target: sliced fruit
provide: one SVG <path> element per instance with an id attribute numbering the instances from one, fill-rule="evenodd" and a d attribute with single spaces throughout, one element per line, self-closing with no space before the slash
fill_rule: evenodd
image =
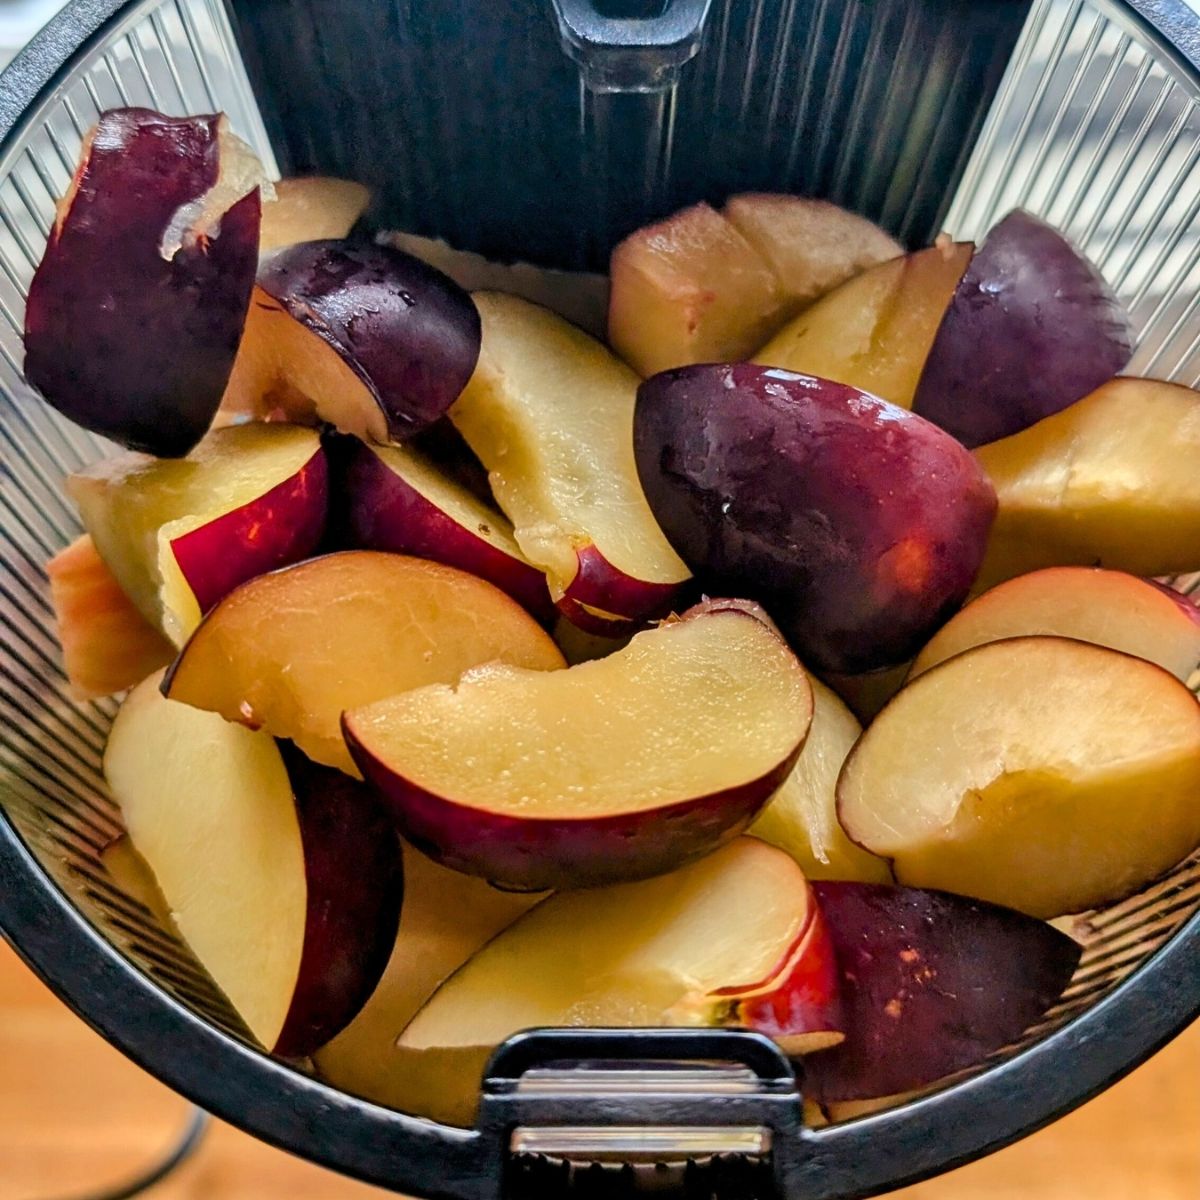
<path id="1" fill-rule="evenodd" d="M 947 243 L 886 261 L 845 282 L 795 318 L 755 353 L 753 361 L 847 384 L 905 408 L 911 407 L 925 362 L 947 308 L 974 250 L 970 243 Z"/>
<path id="2" fill-rule="evenodd" d="M 305 1055 L 318 1047 L 349 1022 L 375 988 L 395 939 L 402 892 L 401 860 L 394 834 L 368 791 L 339 773 L 315 766 L 289 747 L 278 747 L 271 737 L 161 697 L 159 676 L 151 676 L 130 693 L 112 726 L 103 769 L 135 847 L 150 866 L 182 936 L 255 1037 L 268 1049 L 283 1055 Z"/>
<path id="3" fill-rule="evenodd" d="M 1075 564 L 1103 566 L 1146 576 L 1173 574 L 1200 568 L 1200 479 L 1191 467 L 1200 452 L 1200 393 L 1183 386 L 1152 380 L 1117 378 L 1075 404 L 1021 432 L 980 449 L 976 456 L 995 486 L 1000 505 L 980 580 L 985 586 L 1043 566 Z"/>
<path id="4" fill-rule="evenodd" d="M 903 247 L 871 221 L 827 201 L 782 194 L 746 193 L 729 198 L 722 214 L 758 252 L 776 274 L 790 311 L 801 309 L 850 278 L 878 264 L 903 255 Z"/>
<path id="5" fill-rule="evenodd" d="M 413 1106 L 461 1121 L 475 1105 L 481 1068 L 493 1048 L 518 1030 L 542 1026 L 749 1026 L 777 1038 L 794 1054 L 840 1041 L 835 964 L 824 925 L 801 870 L 785 853 L 746 837 L 677 872 L 653 880 L 555 896 L 534 908 L 480 951 L 436 992 L 400 1037 L 398 1046 Z"/>
<path id="6" fill-rule="evenodd" d="M 442 867 L 409 846 L 404 846 L 404 904 L 395 945 L 380 983 L 360 1013 L 343 1031 L 313 1056 L 321 1076 L 336 1086 L 380 1104 L 402 1108 L 410 1094 L 395 1049 L 397 1037 L 442 982 L 502 930 L 540 901 L 544 895 L 501 892 L 483 881 Z"/>
<path id="7" fill-rule="evenodd" d="M 781 321 L 785 299 L 774 271 L 749 241 L 726 218 L 702 202 L 633 233 L 613 250 L 610 263 L 611 291 L 608 319 L 608 342 L 643 377 L 665 369 L 698 362 L 741 359 L 752 353 Z"/>
<path id="8" fill-rule="evenodd" d="M 340 523 L 342 534 L 349 546 L 410 554 L 458 567 L 498 586 L 545 624 L 555 616 L 544 573 L 526 559 L 514 537 L 510 521 L 411 447 L 374 447 L 350 438 L 339 452 L 342 467 L 338 502 L 344 509 Z"/>
<path id="9" fill-rule="evenodd" d="M 715 600 L 690 610 L 683 618 L 637 635 L 627 646 L 603 659 L 553 673 L 493 665 L 465 674 L 456 685 L 427 687 L 347 712 L 342 722 L 348 745 L 365 778 L 385 797 L 404 836 L 446 865 L 515 889 L 577 888 L 658 874 L 702 856 L 742 831 L 792 770 L 812 717 L 812 692 L 804 671 L 756 605 Z"/>
<path id="10" fill-rule="evenodd" d="M 805 660 L 825 671 L 861 672 L 905 661 L 965 598 L 979 566 L 995 509 L 995 494 L 972 456 L 936 425 L 850 386 L 745 363 L 701 365 L 663 373 L 641 384 L 634 423 L 634 453 L 649 505 L 671 543 L 707 587 L 759 597 Z"/>
<path id="11" fill-rule="evenodd" d="M 1047 918 L 1097 907 L 1133 893 L 1200 846 L 1200 707 L 1186 687 L 1161 667 L 1117 651 L 1059 637 L 1023 637 L 979 646 L 925 673 L 903 689 L 863 735 L 844 766 L 838 785 L 839 818 L 849 835 L 863 847 L 891 859 L 898 882 L 957 892 Z"/>
<path id="12" fill-rule="evenodd" d="M 316 240 L 345 238 L 366 209 L 371 199 L 371 190 L 359 183 L 336 178 L 314 176 L 284 179 L 274 183 L 275 202 L 263 206 L 259 243 L 260 254 L 297 243 Z"/>
<path id="13" fill-rule="evenodd" d="M 1160 584 L 1117 571 L 1086 567 L 1046 568 L 1015 578 L 984 593 L 958 612 L 931 640 L 912 663 L 911 679 L 959 653 L 990 642 L 1028 635 L 1058 635 L 1109 647 L 1155 663 L 1185 682 L 1200 664 L 1200 609 L 1184 596 Z"/>
<path id="14" fill-rule="evenodd" d="M 523 553 L 546 572 L 552 596 L 565 616 L 583 628 L 602 635 L 620 634 L 632 625 L 666 614 L 688 572 L 659 530 L 639 485 L 632 449 L 632 427 L 637 378 L 604 347 L 547 310 L 500 292 L 475 295 L 483 325 L 483 344 L 476 373 L 450 413 L 452 421 L 488 470 L 496 500 L 514 524 L 516 539 Z"/>
<path id="15" fill-rule="evenodd" d="M 169 672 L 163 687 L 171 698 L 292 740 L 314 760 L 356 774 L 338 725 L 343 712 L 431 683 L 454 684 L 468 668 L 496 661 L 540 671 L 565 665 L 553 641 L 523 609 L 497 588 L 468 573 L 427 560 L 369 551 L 350 551 L 318 558 L 254 579 L 229 595 L 200 625 Z"/>
<path id="16" fill-rule="evenodd" d="M 854 845 L 841 828 L 836 813 L 836 782 L 843 763 L 863 730 L 856 719 L 835 693 L 815 678 L 809 677 L 814 699 L 812 723 L 803 749 L 794 769 L 749 829 L 750 833 L 782 849 L 794 858 L 810 880 L 827 879 L 883 883 L 891 881 L 891 874 L 886 862 Z"/>
<path id="17" fill-rule="evenodd" d="M 91 536 L 84 533 L 45 564 L 57 631 L 71 695 L 78 700 L 92 699 L 125 690 L 168 663 L 174 655 L 174 647 L 134 606 L 97 552 Z"/>
<path id="18" fill-rule="evenodd" d="M 397 231 L 380 234 L 380 241 L 418 258 L 451 278 L 466 291 L 498 291 L 514 295 L 549 309 L 597 338 L 605 338 L 610 287 L 607 275 L 549 269 L 523 262 L 505 263 L 493 261 L 479 254 L 456 249 L 445 241 Z"/>
<path id="19" fill-rule="evenodd" d="M 1046 924 L 1001 907 L 944 893 L 846 882 L 820 882 L 813 887 L 840 964 L 846 1038 L 841 1044 L 804 1060 L 805 1093 L 822 1103 L 892 1095 L 928 1085 L 958 1070 L 978 1064 L 990 1054 L 1015 1041 L 1058 1000 L 1078 965 L 1082 946 Z"/>
<path id="20" fill-rule="evenodd" d="M 913 405 L 915 411 L 942 426 L 970 448 L 1014 434 L 1075 402 L 1127 366 L 1134 344 L 1129 317 L 1097 269 L 1055 229 L 1019 208 L 1010 213 L 990 231 L 958 286 L 928 356 Z"/>
<path id="21" fill-rule="evenodd" d="M 165 461 L 132 452 L 96 463 L 67 478 L 66 486 L 103 560 L 140 612 L 176 644 L 182 643 L 207 610 L 244 580 L 311 554 L 325 528 L 328 486 L 326 462 L 315 431 L 279 424 L 250 424 L 213 430 L 183 460 Z"/>
<path id="22" fill-rule="evenodd" d="M 239 354 L 222 403 L 226 411 L 265 416 L 278 412 L 297 422 L 325 421 L 345 432 L 383 443 L 407 440 L 444 415 L 470 377 L 479 352 L 479 320 L 469 296 L 446 277 L 415 258 L 387 247 L 337 240 L 308 241 L 275 251 L 260 266 Z"/>
<path id="23" fill-rule="evenodd" d="M 52 405 L 77 423 L 135 450 L 169 456 L 186 454 L 206 432 L 219 405 L 243 329 L 257 258 L 262 167 L 248 147 L 233 135 L 223 114 L 175 118 L 136 107 L 106 111 L 84 141 L 81 159 L 29 289 L 25 312 L 25 376 Z"/>

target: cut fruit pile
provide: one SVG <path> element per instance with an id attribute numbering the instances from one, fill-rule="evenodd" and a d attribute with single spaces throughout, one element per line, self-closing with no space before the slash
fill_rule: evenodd
<path id="1" fill-rule="evenodd" d="M 608 279 L 492 263 L 414 234 L 355 240 L 370 193 L 347 181 L 299 178 L 272 187 L 220 115 L 178 118 L 127 108 L 100 117 L 31 286 L 26 321 L 27 375 L 53 406 L 126 448 L 67 480 L 87 534 L 46 564 L 69 683 L 80 700 L 130 689 L 111 731 L 103 768 L 129 833 L 103 855 L 113 879 L 179 933 L 266 1052 L 310 1057 L 325 1080 L 380 1103 L 450 1122 L 470 1124 L 486 1058 L 519 1029 L 557 1025 L 750 1027 L 804 1060 L 808 1094 L 831 1105 L 920 1090 L 1016 1041 L 1058 1001 L 1080 960 L 1081 946 L 1047 922 L 1134 894 L 1200 847 L 1200 707 L 1186 685 L 1200 666 L 1200 609 L 1153 577 L 1200 568 L 1200 394 L 1173 383 L 1117 377 L 1134 347 L 1129 319 L 1100 275 L 1064 236 L 1025 211 L 1008 214 L 978 247 L 946 238 L 908 253 L 865 219 L 818 200 L 755 194 L 688 208 L 617 245 Z"/>

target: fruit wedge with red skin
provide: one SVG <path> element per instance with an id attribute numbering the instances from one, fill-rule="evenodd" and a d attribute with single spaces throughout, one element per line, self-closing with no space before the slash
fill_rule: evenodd
<path id="1" fill-rule="evenodd" d="M 366 209 L 371 199 L 371 190 L 360 183 L 331 177 L 309 176 L 279 180 L 274 185 L 275 199 L 263 206 L 259 243 L 260 255 L 300 242 L 345 238 Z"/>
<path id="2" fill-rule="evenodd" d="M 395 1042 L 400 1034 L 440 984 L 467 960 L 544 897 L 542 893 L 522 894 L 499 891 L 484 881 L 438 865 L 410 846 L 403 846 L 404 873 L 404 903 L 395 945 L 378 987 L 352 1022 L 312 1057 L 322 1077 L 335 1086 L 386 1106 L 403 1108 L 408 1093 L 395 1060 Z"/>
<path id="3" fill-rule="evenodd" d="M 67 478 L 66 486 L 102 559 L 143 616 L 177 644 L 182 643 L 207 611 L 237 585 L 261 573 L 303 558 L 314 551 L 325 529 L 329 472 L 315 431 L 282 424 L 250 424 L 213 430 L 181 460 L 162 460 L 131 451 L 93 464 Z"/>
<path id="4" fill-rule="evenodd" d="M 312 764 L 291 747 L 208 713 L 162 698 L 158 677 L 152 675 L 129 694 L 112 727 L 104 759 L 104 773 L 124 818 L 133 845 L 152 870 L 181 935 L 256 1038 L 275 1054 L 308 1055 L 344 1027 L 368 999 L 382 973 L 396 936 L 402 893 L 401 854 L 389 822 L 368 790 L 338 772 Z"/>
<path id="5" fill-rule="evenodd" d="M 1029 635 L 1057 635 L 1116 649 L 1155 663 L 1185 682 L 1200 664 L 1200 609 L 1190 599 L 1161 584 L 1122 572 L 1090 567 L 1052 567 L 1019 576 L 993 588 L 973 600 L 940 629 L 912 663 L 910 680 L 957 654 L 996 640 Z"/>
<path id="6" fill-rule="evenodd" d="M 1125 368 L 1135 344 L 1130 318 L 1098 270 L 1057 230 L 1024 210 L 1016 209 L 994 226 L 973 258 L 950 303 L 926 361 L 913 404 L 914 410 L 938 424 L 972 448 L 1012 435 L 1077 401 Z"/>
<path id="7" fill-rule="evenodd" d="M 377 447 L 350 438 L 338 440 L 339 480 L 335 504 L 343 510 L 337 523 L 345 546 L 404 553 L 458 567 L 496 585 L 546 625 L 553 621 L 556 610 L 550 598 L 544 573 L 524 556 L 513 535 L 510 521 L 410 446 Z"/>
<path id="8" fill-rule="evenodd" d="M 878 264 L 903 255 L 903 247 L 873 223 L 859 215 L 823 200 L 782 194 L 750 193 L 731 196 L 723 210 L 723 214 L 769 264 L 779 281 L 790 316 L 848 280 Z"/>
<path id="9" fill-rule="evenodd" d="M 904 408 L 910 408 L 930 350 L 957 285 L 971 260 L 973 244 L 947 242 L 881 263 L 852 278 L 796 316 L 753 354 L 757 363 L 833 380 L 860 389 Z"/>
<path id="10" fill-rule="evenodd" d="M 487 469 L 495 500 L 514 524 L 514 535 L 523 553 L 546 573 L 552 598 L 566 618 L 598 636 L 619 636 L 652 619 L 666 615 L 689 573 L 659 530 L 639 484 L 632 449 L 632 423 L 638 378 L 602 345 L 546 309 L 502 293 L 477 293 L 474 297 L 482 319 L 483 339 L 478 368 L 449 417 Z"/>
<path id="11" fill-rule="evenodd" d="M 494 661 L 539 671 L 564 667 L 564 660 L 549 635 L 515 601 L 492 585 L 463 571 L 427 560 L 373 551 L 348 551 L 320 557 L 259 577 L 238 588 L 206 616 L 169 671 L 163 686 L 168 696 L 293 741 L 314 760 L 357 774 L 339 730 L 342 712 L 429 684 L 454 684 L 467 669 Z"/>
<path id="12" fill-rule="evenodd" d="M 1116 378 L 1069 407 L 1018 433 L 981 448 L 975 455 L 995 486 L 1000 506 L 977 587 L 987 586 L 1040 567 L 1071 564 L 1106 567 L 1148 577 L 1186 572 L 1200 567 L 1200 480 L 1191 468 L 1200 453 L 1200 393 L 1190 388 L 1155 380 Z"/>
<path id="13" fill-rule="evenodd" d="M 1014 1042 L 1058 1001 L 1079 963 L 1082 946 L 1045 923 L 998 906 L 942 892 L 859 883 L 823 881 L 812 886 L 839 963 L 845 1038 L 839 1045 L 806 1058 L 803 1067 L 804 1094 L 822 1103 L 887 1096 L 925 1086 L 961 1069 L 980 1064 L 988 1055 Z"/>
<path id="14" fill-rule="evenodd" d="M 851 712 L 829 687 L 809 676 L 814 698 L 813 720 L 797 765 L 751 826 L 749 832 L 792 855 L 810 880 L 828 879 L 883 883 L 892 881 L 887 861 L 868 853 L 850 841 L 838 822 L 836 810 L 836 782 L 842 765 L 863 730 Z"/>
<path id="15" fill-rule="evenodd" d="M 92 699 L 125 690 L 166 665 L 174 656 L 174 647 L 133 605 L 97 552 L 90 535 L 83 534 L 45 564 L 57 633 L 72 698 L 79 700 Z"/>
<path id="16" fill-rule="evenodd" d="M 732 223 L 706 203 L 699 203 L 634 232 L 614 248 L 610 262 L 611 288 L 608 317 L 608 343 L 641 376 L 690 363 L 744 358 L 759 346 L 784 317 L 785 298 L 778 278 L 767 262 Z"/>
<path id="17" fill-rule="evenodd" d="M 266 416 L 279 412 L 296 422 L 326 421 L 342 431 L 381 443 L 406 441 L 441 417 L 461 392 L 476 365 L 480 341 L 479 319 L 469 296 L 445 276 L 415 258 L 385 246 L 337 240 L 319 240 L 284 247 L 266 257 L 259 269 L 240 350 L 222 404 L 227 411 Z"/>
<path id="18" fill-rule="evenodd" d="M 457 1121 L 468 1120 L 478 1094 L 479 1074 L 491 1050 L 520 1029 L 548 1026 L 759 1026 L 800 1053 L 840 1041 L 841 1020 L 835 960 L 828 935 L 802 871 L 787 855 L 753 838 L 740 838 L 698 862 L 656 879 L 554 896 L 538 905 L 483 948 L 442 985 L 399 1038 L 395 1070 L 409 1088 L 408 1108 Z"/>
<path id="19" fill-rule="evenodd" d="M 1096 908 L 1133 894 L 1200 846 L 1200 707 L 1182 682 L 1153 663 L 1104 647 L 1060 637 L 1030 636 L 988 643 L 949 659 L 910 682 L 877 717 L 848 757 L 838 781 L 838 812 L 842 825 L 855 842 L 891 860 L 897 882 L 976 896 L 1044 919 Z"/>
<path id="20" fill-rule="evenodd" d="M 173 118 L 140 107 L 105 111 L 84 141 L 82 156 L 29 289 L 25 313 L 25 375 L 52 406 L 77 423 L 129 448 L 167 457 L 186 454 L 209 428 L 231 370 L 245 321 L 257 260 L 262 168 L 248 148 L 230 133 L 223 114 Z"/>
<path id="21" fill-rule="evenodd" d="M 984 553 L 996 502 L 991 486 L 972 456 L 946 433 L 920 417 L 844 384 L 751 364 L 705 364 L 662 373 L 640 385 L 634 423 L 634 453 L 649 505 L 671 544 L 707 588 L 759 598 L 803 658 L 819 671 L 860 672 L 904 662 L 965 599 Z"/>
<path id="22" fill-rule="evenodd" d="M 640 634 L 608 657 L 553 673 L 495 665 L 468 672 L 452 686 L 425 687 L 344 714 L 343 727 L 354 761 L 389 804 L 402 835 L 446 865 L 518 890 L 588 887 L 660 874 L 706 854 L 743 831 L 788 775 L 809 732 L 813 694 L 803 669 L 756 605 L 716 600 L 690 610 L 681 618 Z"/>

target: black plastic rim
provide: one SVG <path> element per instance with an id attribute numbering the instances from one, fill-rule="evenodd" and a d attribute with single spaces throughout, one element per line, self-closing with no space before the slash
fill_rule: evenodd
<path id="1" fill-rule="evenodd" d="M 482 1200 L 499 1195 L 502 1146 L 487 1143 L 482 1135 L 394 1112 L 331 1088 L 219 1031 L 181 1004 L 122 957 L 72 904 L 30 853 L 7 816 L 0 809 L 0 931 L 29 966 L 88 1024 L 138 1064 L 195 1103 L 262 1140 L 368 1182 L 445 1200 Z M 921 1180 L 1000 1148 L 1068 1113 L 1144 1062 L 1200 1015 L 1200 914 L 1195 914 L 1170 940 L 1093 1008 L 1013 1058 L 940 1092 L 880 1113 L 802 1134 L 803 1147 L 781 1179 L 785 1195 L 806 1200 L 854 1200 Z M 49 23 L 0 75 L 0 157 L 8 149 L 27 117 L 77 59 L 146 0 L 74 0 Z M 1200 95 L 1200 17 L 1180 0 L 1092 0 L 1134 30 L 1184 84 Z"/>

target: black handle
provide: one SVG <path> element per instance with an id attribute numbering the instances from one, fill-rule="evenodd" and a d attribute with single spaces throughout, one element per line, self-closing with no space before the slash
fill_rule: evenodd
<path id="1" fill-rule="evenodd" d="M 789 1157 L 800 1146 L 801 1104 L 795 1076 L 786 1057 L 767 1037 L 747 1031 L 692 1029 L 548 1029 L 518 1034 L 497 1050 L 486 1070 L 479 1112 L 479 1132 L 496 1153 L 507 1197 L 523 1197 L 568 1191 L 589 1196 L 630 1196 L 646 1189 L 667 1197 L 773 1196 L 779 1151 Z"/>
<path id="2" fill-rule="evenodd" d="M 596 92 L 650 92 L 663 90 L 674 85 L 680 68 L 698 52 L 712 0 L 564 0 L 552 0 L 562 44 L 567 54 L 578 64 L 585 86 Z"/>

